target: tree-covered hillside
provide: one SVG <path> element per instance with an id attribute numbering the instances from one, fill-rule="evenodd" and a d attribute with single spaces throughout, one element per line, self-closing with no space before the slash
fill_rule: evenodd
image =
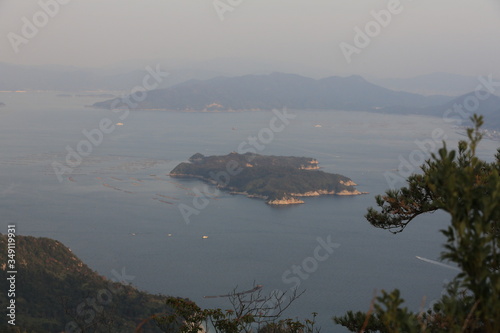
<path id="1" fill-rule="evenodd" d="M 15 299 L 16 311 L 16 326 L 8 325 L 5 314 L 0 326 L 0 332 L 18 332 L 13 329 L 22 329 L 22 332 L 50 333 L 57 332 L 107 332 L 114 331 L 133 332 L 138 323 L 155 313 L 164 313 L 167 309 L 164 301 L 165 297 L 151 295 L 140 291 L 129 285 L 111 281 L 93 271 L 73 254 L 66 246 L 56 240 L 19 235 L 15 237 L 15 258 L 16 262 L 15 287 L 15 297 L 7 297 L 10 283 L 7 279 L 9 269 L 7 265 L 7 235 L 0 235 L 0 258 L 1 268 L 0 289 L 0 308 L 6 309 L 11 299 Z M 151 323 L 145 332 L 158 332 Z M 125 280 L 118 282 L 129 282 Z"/>
<path id="2" fill-rule="evenodd" d="M 327 173 L 319 170 L 318 163 L 315 159 L 304 157 L 267 156 L 249 153 L 239 154 L 234 152 L 223 156 L 210 156 L 206 157 L 199 153 L 192 156 L 189 163 L 180 163 L 169 174 L 173 177 L 186 177 L 197 178 L 214 183 L 220 188 L 236 192 L 244 193 L 250 196 L 266 197 L 268 204 L 274 200 L 281 200 L 296 196 L 304 196 L 326 194 L 362 194 L 353 187 L 354 183 L 347 177 L 337 174 Z"/>

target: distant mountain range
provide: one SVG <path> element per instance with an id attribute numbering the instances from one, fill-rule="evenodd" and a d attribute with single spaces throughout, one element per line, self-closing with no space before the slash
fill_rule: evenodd
<path id="1" fill-rule="evenodd" d="M 213 111 L 244 110 L 264 110 L 287 107 L 293 109 L 330 109 L 353 110 L 382 110 L 388 107 L 421 108 L 442 104 L 452 100 L 447 96 L 426 96 L 410 93 L 393 91 L 373 84 L 358 76 L 343 77 L 333 76 L 318 80 L 293 74 L 274 73 L 267 75 L 248 75 L 236 77 L 219 77 L 207 80 L 191 80 L 169 88 L 149 91 L 145 100 L 139 103 L 139 108 L 150 109 Z M 114 100 L 109 100 L 93 104 L 98 108 L 108 108 L 123 105 Z"/>
<path id="2" fill-rule="evenodd" d="M 146 72 L 144 68 L 148 65 L 152 67 L 161 66 L 162 70 L 167 71 L 170 75 L 162 82 L 161 89 L 192 79 L 200 79 L 204 80 L 220 76 L 228 76 L 232 77 L 250 74 L 268 74 L 275 72 L 294 73 L 309 77 L 320 78 L 335 74 L 331 70 L 306 66 L 296 63 L 289 63 L 285 61 L 279 63 L 262 61 L 248 58 L 222 58 L 199 62 L 180 60 L 151 59 L 126 62 L 119 62 L 111 66 L 100 68 L 82 68 L 69 66 L 49 65 L 28 66 L 5 63 L 0 63 L 0 90 L 50 90 L 78 92 L 90 90 L 118 90 L 129 91 L 133 87 L 141 83 Z M 385 88 L 398 91 L 402 91 L 425 95 L 440 95 L 457 96 L 473 90 L 478 84 L 478 76 L 469 76 L 447 73 L 432 73 L 408 78 L 393 78 L 365 77 L 368 81 Z"/>
<path id="3" fill-rule="evenodd" d="M 474 89 L 478 84 L 478 78 L 473 76 L 468 76 L 446 73 L 432 73 L 414 77 L 406 78 L 377 78 L 369 79 L 369 81 L 381 86 L 392 90 L 409 92 L 427 95 L 439 94 L 442 95 L 456 96 L 467 93 Z"/>
<path id="4" fill-rule="evenodd" d="M 235 76 L 243 72 L 251 72 L 270 73 L 263 69 L 271 68 L 272 64 L 256 64 L 226 59 L 221 62 L 194 64 L 176 64 L 171 68 L 165 65 L 160 67 L 169 73 L 157 90 L 149 91 L 146 99 L 138 107 L 148 109 L 195 110 L 215 111 L 232 109 L 239 110 L 280 108 L 284 107 L 300 109 L 334 109 L 370 111 L 387 113 L 432 115 L 441 117 L 454 104 L 462 104 L 469 93 L 479 84 L 478 77 L 441 73 L 428 74 L 410 78 L 378 79 L 372 78 L 368 81 L 359 76 L 342 77 L 334 76 L 321 79 L 314 79 L 298 75 L 281 73 Z M 27 90 L 51 90 L 65 92 L 89 92 L 118 91 L 127 92 L 141 84 L 147 72 L 142 65 L 136 64 L 113 68 L 87 69 L 64 66 L 24 66 L 0 63 L 0 91 Z M 486 127 L 500 129 L 500 107 L 497 97 L 493 95 L 481 102 L 476 112 L 486 116 Z M 108 108 L 113 104 L 112 100 L 94 104 L 99 108 Z M 225 70 L 230 76 L 220 76 Z"/>
<path id="5" fill-rule="evenodd" d="M 500 97 L 490 94 L 483 100 L 478 99 L 475 92 L 471 92 L 455 98 L 445 104 L 433 107 L 429 107 L 421 111 L 421 114 L 436 116 L 439 116 L 448 119 L 462 119 L 466 121 L 462 125 L 469 125 L 468 118 L 472 113 L 477 113 L 484 116 L 485 122 L 484 127 L 486 128 L 500 130 Z M 481 91 L 481 95 L 486 95 L 487 91 Z M 459 121 L 455 121 L 452 123 L 456 123 Z M 472 102 L 478 102 L 476 104 Z"/>
<path id="6" fill-rule="evenodd" d="M 470 114 L 474 112 L 485 116 L 485 127 L 496 129 L 500 128 L 500 98 L 495 95 L 490 95 L 483 101 L 478 101 L 473 92 L 457 97 L 438 95 L 429 96 L 387 89 L 371 83 L 359 76 L 340 77 L 334 76 L 318 80 L 293 74 L 275 73 L 267 75 L 248 75 L 236 77 L 221 77 L 205 80 L 190 80 L 168 88 L 149 91 L 145 99 L 137 104 L 139 109 L 151 109 L 185 111 L 209 111 L 270 110 L 275 108 L 340 110 L 357 111 L 368 111 L 382 113 L 431 115 L 441 117 L 446 116 L 450 119 L 460 117 L 467 123 Z M 94 103 L 93 107 L 105 109 L 127 107 L 125 103 L 119 99 L 111 99 L 102 102 Z M 479 103 L 472 108 L 468 103 L 476 99 Z M 453 105 L 462 105 L 464 111 L 460 112 Z"/>

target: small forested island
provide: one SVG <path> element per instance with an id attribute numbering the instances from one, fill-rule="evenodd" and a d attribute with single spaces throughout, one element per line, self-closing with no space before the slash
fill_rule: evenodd
<path id="1" fill-rule="evenodd" d="M 342 175 L 327 173 L 319 170 L 318 161 L 312 158 L 302 157 L 267 156 L 250 153 L 240 154 L 234 152 L 223 156 L 207 156 L 197 153 L 190 157 L 188 162 L 179 163 L 170 173 L 170 177 L 187 178 L 197 178 L 216 185 L 218 188 L 229 191 L 234 194 L 243 194 L 251 197 L 264 199 L 269 205 L 283 205 L 305 203 L 299 197 L 327 195 L 357 195 L 367 193 L 356 190 L 354 182 L 349 178 Z"/>

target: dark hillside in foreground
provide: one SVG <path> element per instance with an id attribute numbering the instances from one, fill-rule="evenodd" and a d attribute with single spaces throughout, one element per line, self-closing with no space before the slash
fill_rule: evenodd
<path id="1" fill-rule="evenodd" d="M 82 332 L 99 332 L 120 331 L 133 332 L 138 323 L 154 314 L 166 311 L 164 297 L 151 295 L 120 283 L 115 283 L 99 275 L 82 262 L 66 247 L 58 241 L 45 238 L 37 238 L 29 236 L 16 236 L 15 258 L 17 272 L 15 282 L 16 328 L 39 333 L 49 333 L 66 331 L 77 332 L 76 323 L 88 329 Z M 6 276 L 10 276 L 7 272 L 7 235 L 0 235 L 0 245 L 1 279 L 0 307 L 6 309 L 10 300 L 5 291 L 10 290 Z M 5 314 L 0 327 L 0 332 L 8 332 L 9 327 Z M 145 332 L 158 332 L 151 323 Z"/>

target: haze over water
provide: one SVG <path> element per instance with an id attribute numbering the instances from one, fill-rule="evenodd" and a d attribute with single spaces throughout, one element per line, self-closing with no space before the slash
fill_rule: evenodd
<path id="1" fill-rule="evenodd" d="M 0 99 L 8 105 L 0 111 L 1 167 L 0 175 L 1 195 L 0 208 L 5 222 L 16 222 L 19 234 L 54 238 L 68 246 L 80 259 L 104 276 L 113 277 L 112 269 L 135 277 L 132 284 L 148 292 L 187 297 L 204 307 L 230 307 L 223 299 L 204 299 L 203 296 L 225 294 L 233 289 L 249 290 L 254 283 L 263 285 L 266 294 L 274 290 L 287 291 L 294 285 L 282 275 L 314 255 L 320 237 L 340 245 L 305 278 L 290 272 L 287 277 L 299 277 L 299 289 L 307 291 L 284 315 L 305 317 L 315 310 L 325 332 L 343 330 L 331 322 L 330 317 L 351 310 L 367 310 L 374 290 L 399 288 L 411 309 L 418 310 L 425 295 L 427 304 L 440 295 L 444 281 L 452 278 L 456 271 L 417 260 L 415 256 L 437 260 L 443 238 L 438 231 L 449 223 L 445 214 L 435 214 L 417 219 L 402 234 L 394 235 L 370 226 L 363 216 L 367 207 L 376 205 L 373 197 L 389 187 L 383 173 L 399 168 L 399 156 L 406 158 L 417 148 L 413 140 L 429 139 L 433 128 L 442 128 L 448 136 L 448 147 L 454 147 L 461 136 L 439 118 L 412 116 L 382 115 L 361 112 L 289 110 L 297 117 L 260 152 L 267 155 L 304 156 L 316 158 L 324 171 L 342 174 L 359 184 L 357 189 L 371 193 L 363 196 L 306 198 L 306 204 L 276 209 L 259 200 L 221 193 L 186 224 L 178 208 L 181 203 L 192 206 L 194 188 L 205 191 L 204 183 L 192 180 L 169 179 L 168 173 L 175 166 L 197 152 L 207 155 L 219 155 L 235 151 L 240 143 L 269 125 L 271 112 L 218 113 L 214 114 L 149 111 L 134 111 L 114 132 L 105 135 L 103 140 L 71 175 L 59 183 L 50 165 L 55 161 L 64 163 L 67 145 L 74 147 L 83 139 L 82 130 L 96 128 L 103 117 L 118 122 L 117 113 L 82 107 L 98 100 L 94 98 L 57 98 L 54 93 L 1 94 Z M 492 160 L 498 142 L 483 141 L 479 157 Z"/>

